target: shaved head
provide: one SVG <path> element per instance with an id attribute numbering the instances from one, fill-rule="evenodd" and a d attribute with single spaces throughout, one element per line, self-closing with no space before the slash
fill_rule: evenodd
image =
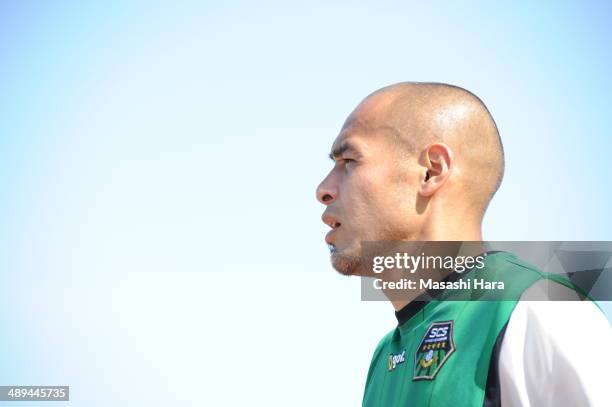
<path id="1" fill-rule="evenodd" d="M 335 166 L 317 188 L 317 199 L 327 207 L 321 219 L 332 229 L 326 237 L 334 267 L 343 274 L 359 274 L 362 269 L 360 255 L 362 241 L 381 241 L 482 240 L 481 225 L 484 214 L 492 197 L 499 187 L 504 171 L 504 157 L 502 145 L 496 125 L 487 108 L 478 97 L 464 89 L 446 84 L 404 82 L 385 87 L 367 96 L 350 114 L 332 145 L 330 156 Z"/>
<path id="2" fill-rule="evenodd" d="M 460 176 L 466 192 L 465 198 L 470 200 L 475 207 L 484 212 L 501 183 L 504 171 L 504 156 L 503 147 L 496 124 L 485 104 L 474 94 L 462 88 L 447 84 L 431 83 L 403 82 L 379 89 L 365 98 L 346 120 L 343 129 L 361 126 L 392 137 L 399 147 L 407 154 L 418 154 L 429 143 L 441 142 L 450 146 L 454 153 L 457 164 L 462 170 Z"/>

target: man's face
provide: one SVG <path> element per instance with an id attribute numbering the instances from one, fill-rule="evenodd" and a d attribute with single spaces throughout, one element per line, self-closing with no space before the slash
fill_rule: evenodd
<path id="1" fill-rule="evenodd" d="M 332 264 L 343 275 L 364 274 L 360 261 L 362 241 L 401 240 L 412 239 L 420 227 L 420 219 L 415 207 L 417 187 L 421 177 L 418 173 L 417 158 L 407 153 L 390 128 L 353 120 L 349 120 L 333 144 L 330 156 L 334 162 L 333 168 L 317 189 L 317 199 L 327 207 L 322 217 L 324 223 L 333 229 L 324 237 L 330 248 Z"/>

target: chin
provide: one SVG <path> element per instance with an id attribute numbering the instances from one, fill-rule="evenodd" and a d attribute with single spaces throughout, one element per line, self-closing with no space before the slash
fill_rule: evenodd
<path id="1" fill-rule="evenodd" d="M 348 255 L 341 252 L 336 252 L 331 254 L 331 261 L 332 265 L 340 274 L 348 276 L 356 275 L 360 275 L 361 268 L 362 264 L 360 256 Z"/>

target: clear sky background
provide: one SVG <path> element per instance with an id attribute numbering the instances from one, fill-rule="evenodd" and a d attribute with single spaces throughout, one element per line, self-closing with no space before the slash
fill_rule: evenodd
<path id="1" fill-rule="evenodd" d="M 378 340 L 395 325 L 389 304 L 360 302 L 359 280 L 341 277 L 331 269 L 323 239 L 327 227 L 319 220 L 323 207 L 315 201 L 315 187 L 332 166 L 326 155 L 345 117 L 364 96 L 382 86 L 405 80 L 447 82 L 470 89 L 485 101 L 496 120 L 506 148 L 506 178 L 485 219 L 484 233 L 487 240 L 612 240 L 609 185 L 612 119 L 610 2 L 411 2 L 407 1 L 323 2 L 35 2 L 5 1 L 0 6 L 0 318 L 2 323 L 0 385 L 71 385 L 71 406 L 164 406 L 319 405 L 354 406 L 360 403 L 370 357 Z"/>

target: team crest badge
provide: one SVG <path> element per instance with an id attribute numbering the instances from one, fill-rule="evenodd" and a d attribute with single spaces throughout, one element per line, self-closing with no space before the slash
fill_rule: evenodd
<path id="1" fill-rule="evenodd" d="M 435 322 L 430 325 L 425 334 L 415 354 L 415 360 L 413 380 L 433 380 L 443 365 L 455 350 L 453 339 L 453 321 L 446 321 L 442 322 Z"/>

